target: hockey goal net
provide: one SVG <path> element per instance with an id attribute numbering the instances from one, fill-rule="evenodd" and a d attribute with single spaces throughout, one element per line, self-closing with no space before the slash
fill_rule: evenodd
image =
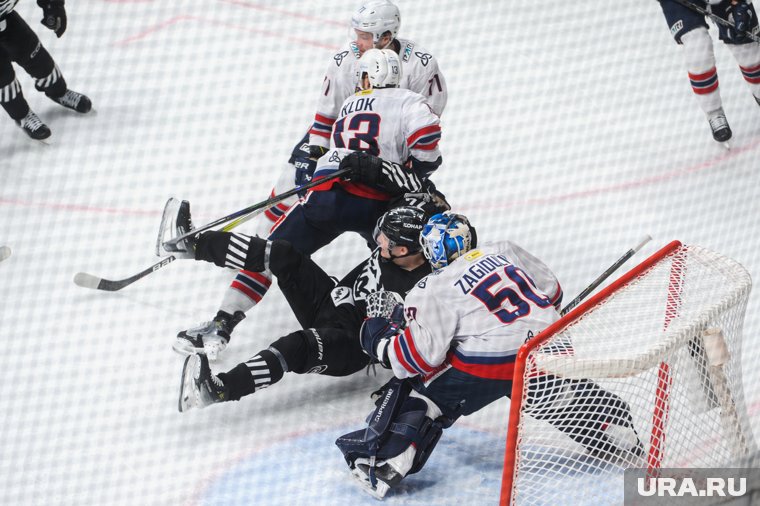
<path id="1" fill-rule="evenodd" d="M 652 477 L 664 468 L 723 468 L 756 450 L 744 402 L 741 374 L 742 323 L 752 282 L 748 272 L 735 261 L 705 249 L 673 241 L 523 346 L 518 353 L 512 394 L 501 500 L 501 504 L 622 504 L 624 469 L 642 468 Z"/>

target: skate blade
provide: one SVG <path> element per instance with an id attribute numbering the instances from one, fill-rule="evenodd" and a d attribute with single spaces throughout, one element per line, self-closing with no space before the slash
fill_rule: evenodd
<path id="1" fill-rule="evenodd" d="M 173 221 L 177 214 L 181 202 L 173 197 L 167 200 L 163 211 L 155 248 L 155 252 L 156 256 L 161 257 L 167 252 L 163 245 L 166 240 L 170 239 L 174 229 L 174 225 Z"/>
<path id="2" fill-rule="evenodd" d="M 372 486 L 368 476 L 356 466 L 355 468 L 351 470 L 351 475 L 354 479 L 364 491 L 376 499 L 383 500 L 390 488 L 387 484 L 379 480 L 377 482 L 377 486 L 376 488 Z"/>
<path id="3" fill-rule="evenodd" d="M 194 380 L 196 367 L 194 355 L 189 355 L 186 359 L 183 366 L 178 404 L 178 408 L 179 412 L 185 412 L 196 406 L 196 394 L 194 390 Z"/>

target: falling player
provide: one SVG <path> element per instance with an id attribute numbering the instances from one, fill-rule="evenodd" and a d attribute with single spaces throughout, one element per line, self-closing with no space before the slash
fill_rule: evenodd
<path id="1" fill-rule="evenodd" d="M 677 43 L 683 46 L 684 55 L 690 83 L 699 104 L 707 117 L 714 139 L 719 142 L 726 142 L 731 139 L 732 133 L 722 106 L 712 39 L 709 34 L 705 16 L 673 0 L 659 0 L 662 9 L 672 35 Z M 760 105 L 760 46 L 744 33 L 758 33 L 758 23 L 756 13 L 753 6 L 745 0 L 709 0 L 713 14 L 728 20 L 733 20 L 734 29 L 718 24 L 719 38 L 733 54 L 756 102 Z M 687 0 L 696 5 L 703 7 L 707 5 L 707 0 Z"/>
<path id="2" fill-rule="evenodd" d="M 19 64 L 35 81 L 35 87 L 52 100 L 65 107 L 80 113 L 88 113 L 91 109 L 91 100 L 82 94 L 69 89 L 60 70 L 27 23 L 14 10 L 18 0 L 0 0 L 0 103 L 12 119 L 33 139 L 40 140 L 50 137 L 51 131 L 30 108 L 24 97 L 20 84 L 16 78 L 12 62 Z M 54 31 L 57 37 L 61 37 L 67 28 L 67 19 L 63 0 L 37 0 L 38 5 L 43 9 L 44 16 L 41 24 Z"/>
<path id="3" fill-rule="evenodd" d="M 302 328 L 278 339 L 249 359 L 225 373 L 214 375 L 211 371 L 207 355 L 194 353 L 203 349 L 202 337 L 179 352 L 189 353 L 183 368 L 179 405 L 180 411 L 224 401 L 238 400 L 279 381 L 286 372 L 323 374 L 333 376 L 346 376 L 356 372 L 368 365 L 369 359 L 360 346 L 358 335 L 363 321 L 369 315 L 388 315 L 398 301 L 421 279 L 432 271 L 421 251 L 419 237 L 427 215 L 417 207 L 398 207 L 385 213 L 378 222 L 374 233 L 378 246 L 368 258 L 357 266 L 337 284 L 307 256 L 298 252 L 284 240 L 267 241 L 259 238 L 221 232 L 205 232 L 186 246 L 195 250 L 195 259 L 209 261 L 224 267 L 230 244 L 246 245 L 237 250 L 245 268 L 254 271 L 269 269 L 277 278 L 280 287 Z M 179 220 L 189 223 L 189 214 Z M 183 213 L 190 211 L 185 205 Z"/>
<path id="4" fill-rule="evenodd" d="M 377 409 L 367 418 L 369 427 L 343 436 L 336 441 L 356 479 L 375 497 L 381 498 L 407 475 L 421 470 L 443 431 L 461 416 L 472 414 L 494 401 L 511 394 L 511 382 L 516 354 L 522 344 L 559 318 L 557 308 L 563 295 L 556 277 L 544 263 L 513 243 L 505 242 L 477 249 L 475 230 L 464 216 L 447 212 L 432 217 L 423 229 L 423 251 L 435 272 L 417 284 L 407 296 L 405 304 L 406 329 L 403 318 L 369 318 L 361 328 L 361 345 L 369 355 L 395 374 L 376 401 Z M 577 385 L 562 383 L 563 394 L 533 385 L 532 416 L 547 421 L 590 450 L 602 455 L 623 451 L 639 453 L 639 443 L 631 424 L 628 407 L 622 399 L 585 380 Z M 633 443 L 619 442 L 609 429 L 614 426 L 633 436 Z M 605 399 L 595 411 L 583 398 Z"/>
<path id="5" fill-rule="evenodd" d="M 356 71 L 360 57 L 370 49 L 390 49 L 398 55 L 400 66 L 400 73 L 397 86 L 423 95 L 434 114 L 440 116 L 445 107 L 447 99 L 446 82 L 435 57 L 427 50 L 412 40 L 397 38 L 401 23 L 399 9 L 388 0 L 370 0 L 361 5 L 352 15 L 351 26 L 354 39 L 331 57 L 319 96 L 314 122 L 304 137 L 294 148 L 287 164 L 272 191 L 272 195 L 279 194 L 311 180 L 319 158 L 325 153 L 330 145 L 332 128 L 341 111 L 343 102 L 353 96 L 357 89 Z M 180 333 L 196 335 L 210 335 L 216 332 L 226 333 L 225 327 L 229 327 L 229 316 L 238 311 L 245 313 L 256 305 L 268 290 L 271 280 L 267 274 L 241 270 L 225 292 L 217 315 L 209 322 Z M 267 238 L 273 226 L 298 199 L 294 197 L 276 205 L 264 213 L 257 235 Z M 206 340 L 211 344 L 214 338 Z"/>
<path id="6" fill-rule="evenodd" d="M 397 88 L 402 77 L 400 59 L 392 50 L 371 49 L 365 52 L 359 63 L 361 91 L 345 101 L 332 128 L 331 148 L 318 162 L 315 177 L 327 176 L 341 168 L 352 168 L 350 179 L 326 183 L 316 188 L 294 206 L 275 226 L 269 236 L 270 240 L 285 239 L 299 252 L 310 255 L 346 231 L 359 233 L 369 244 L 373 243 L 372 233 L 377 219 L 387 210 L 389 201 L 411 192 L 420 192 L 427 177 L 442 163 L 438 143 L 441 132 L 438 116 L 432 112 L 424 97 L 409 90 Z M 213 320 L 179 334 L 177 340 L 189 342 L 202 335 L 206 351 L 212 360 L 227 346 L 233 326 L 233 315 L 244 313 L 263 297 L 272 282 L 269 271 L 257 272 L 246 270 L 231 245 L 225 266 L 242 270 L 226 294 L 219 311 Z M 167 233 L 173 233 L 175 229 L 171 224 L 178 210 L 166 208 L 160 234 L 159 245 Z M 183 254 L 183 251 L 164 251 L 160 247 L 156 254 Z"/>

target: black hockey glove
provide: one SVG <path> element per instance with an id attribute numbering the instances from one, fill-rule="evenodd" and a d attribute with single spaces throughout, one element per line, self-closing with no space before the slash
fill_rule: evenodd
<path id="1" fill-rule="evenodd" d="M 378 362 L 385 368 L 391 368 L 388 354 L 388 347 L 390 344 L 390 339 L 400 331 L 400 327 L 398 323 L 383 317 L 373 317 L 365 320 L 360 331 L 360 343 L 365 353 Z"/>
<path id="2" fill-rule="evenodd" d="M 41 21 L 43 25 L 54 32 L 59 39 L 62 36 L 66 29 L 67 25 L 67 19 L 64 4 L 64 0 L 37 0 L 38 5 L 42 8 L 44 17 Z"/>
<path id="3" fill-rule="evenodd" d="M 751 28 L 752 24 L 753 12 L 750 5 L 744 1 L 740 0 L 737 4 L 731 6 L 731 11 L 733 15 L 734 25 L 734 30 L 729 30 L 729 32 L 733 41 L 739 43 L 747 42 L 751 39 L 747 35 Z"/>
<path id="4" fill-rule="evenodd" d="M 405 193 L 420 191 L 422 184 L 416 174 L 396 163 L 390 162 L 365 152 L 353 152 L 341 159 L 340 169 L 348 167 L 352 169 L 350 177 L 351 181 L 376 187 L 395 196 Z"/>

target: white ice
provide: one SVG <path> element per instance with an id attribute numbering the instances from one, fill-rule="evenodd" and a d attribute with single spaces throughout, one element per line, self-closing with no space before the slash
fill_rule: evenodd
<path id="1" fill-rule="evenodd" d="M 155 261 L 152 250 L 162 205 L 170 195 L 192 201 L 196 223 L 206 222 L 265 198 L 293 145 L 310 125 L 323 74 L 333 50 L 345 41 L 354 1 L 194 0 L 97 0 L 68 2 L 68 31 L 60 40 L 39 24 L 40 9 L 30 0 L 17 6 L 53 55 L 72 89 L 88 93 L 98 112 L 84 117 L 60 108 L 35 91 L 32 80 L 19 69 L 18 76 L 31 106 L 54 132 L 49 146 L 31 141 L 0 113 L 0 244 L 12 247 L 13 255 L 0 264 L 0 310 L 2 393 L 0 397 L 0 505 L 377 504 L 351 483 L 333 439 L 360 426 L 372 406 L 368 396 L 388 375 L 335 378 L 288 375 L 280 384 L 240 401 L 180 415 L 176 406 L 182 359 L 170 350 L 175 332 L 213 316 L 232 273 L 204 264 L 180 261 L 120 292 L 104 293 L 76 287 L 71 280 L 80 270 L 115 279 L 131 275 Z M 445 163 L 434 179 L 457 209 L 469 216 L 483 238 L 510 238 L 544 259 L 560 276 L 568 301 L 647 232 L 654 238 L 636 258 L 640 260 L 673 239 L 710 248 L 740 261 L 753 275 L 760 271 L 760 112 L 727 49 L 716 42 L 723 105 L 735 135 L 730 152 L 713 141 L 688 84 L 679 47 L 673 43 L 657 2 L 634 0 L 607 2 L 398 1 L 403 17 L 402 33 L 436 54 L 448 82 L 451 97 L 443 118 Z M 448 430 L 425 469 L 384 500 L 388 504 L 496 504 L 498 497 L 508 403 L 505 399 Z M 227 370 L 298 326 L 279 292 L 274 289 L 239 328 L 217 371 Z M 760 303 L 753 293 L 746 318 L 744 372 L 748 408 L 757 428 Z M 367 253 L 358 238 L 345 236 L 314 256 L 328 271 L 341 276 Z"/>

